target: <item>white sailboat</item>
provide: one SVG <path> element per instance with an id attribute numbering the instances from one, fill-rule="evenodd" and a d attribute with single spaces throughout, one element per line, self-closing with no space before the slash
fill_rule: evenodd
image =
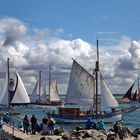
<path id="1" fill-rule="evenodd" d="M 87 71 L 79 64 L 74 60 L 73 61 L 69 83 L 67 92 L 66 101 L 71 103 L 75 103 L 79 105 L 82 105 L 79 107 L 70 107 L 72 106 L 66 107 L 66 106 L 58 108 L 58 114 L 52 114 L 55 120 L 58 122 L 68 123 L 73 122 L 84 122 L 90 117 L 94 120 L 99 121 L 102 119 L 106 122 L 111 122 L 120 121 L 122 118 L 122 111 L 120 108 L 119 110 L 115 109 L 114 108 L 118 107 L 118 103 L 112 94 L 101 74 L 100 78 L 101 82 L 100 81 L 101 87 L 101 96 L 100 94 L 101 99 L 101 103 L 99 103 L 98 96 L 98 82 L 99 66 L 99 57 L 96 62 L 96 64 L 95 75 L 92 75 Z M 87 106 L 89 107 L 88 110 L 83 110 L 82 106 Z M 111 108 L 112 108 L 114 109 L 112 111 Z M 107 109 L 106 111 L 104 110 Z"/>
<path id="2" fill-rule="evenodd" d="M 6 73 L 6 76 L 3 88 L 2 88 L 0 100 L 0 105 L 4 105 L 8 106 L 18 104 L 18 105 L 21 104 L 29 104 L 30 102 L 30 100 L 27 92 L 21 78 L 20 77 L 17 71 L 15 70 L 14 69 L 15 74 L 15 78 L 10 78 L 9 65 L 9 58 L 7 59 L 8 69 Z"/>
<path id="3" fill-rule="evenodd" d="M 39 80 L 37 81 L 33 91 L 31 95 L 30 96 L 31 103 L 39 104 L 44 105 L 51 105 L 60 104 L 61 102 L 60 98 L 58 94 L 57 84 L 56 80 L 50 80 L 49 78 L 49 96 L 47 99 L 46 90 L 46 83 L 45 85 L 44 81 L 41 80 L 41 70 L 39 73 Z"/>

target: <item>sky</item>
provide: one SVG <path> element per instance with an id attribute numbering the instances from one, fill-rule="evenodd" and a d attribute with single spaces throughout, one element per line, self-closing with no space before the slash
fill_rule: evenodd
<path id="1" fill-rule="evenodd" d="M 52 79 L 57 80 L 60 94 L 66 94 L 67 87 L 73 58 L 82 65 L 85 69 L 90 70 L 95 68 L 96 54 L 96 39 L 99 38 L 99 43 L 100 69 L 104 76 L 113 94 L 123 94 L 137 79 L 140 73 L 140 15 L 139 17 L 140 10 L 139 6 L 140 2 L 139 0 L 67 0 L 0 0 L 0 62 L 1 66 L 0 71 L 0 85 L 3 85 L 4 74 L 7 56 L 9 57 L 13 64 L 17 69 L 23 80 L 29 94 L 32 90 L 38 77 L 38 71 L 42 70 L 42 79 L 48 83 L 48 69 L 49 65 L 52 65 Z"/>

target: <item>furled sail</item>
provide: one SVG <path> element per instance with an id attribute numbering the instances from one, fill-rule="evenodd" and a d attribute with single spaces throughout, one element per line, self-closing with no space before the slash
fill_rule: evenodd
<path id="1" fill-rule="evenodd" d="M 0 96 L 0 104 L 3 105 L 8 105 L 9 103 L 8 90 L 8 74 L 6 71 L 6 78 L 5 76 L 4 86 L 2 88 Z"/>
<path id="2" fill-rule="evenodd" d="M 60 99 L 60 98 L 58 94 L 57 84 L 56 80 L 51 80 L 50 83 L 50 92 L 49 99 L 50 97 L 49 101 L 58 101 L 59 103 Z"/>
<path id="3" fill-rule="evenodd" d="M 24 85 L 18 73 L 16 71 L 17 82 L 16 80 L 17 84 L 16 82 L 16 87 L 14 95 L 11 101 L 11 103 L 15 104 L 19 104 L 30 103 L 30 99 Z"/>
<path id="4" fill-rule="evenodd" d="M 118 103 L 112 94 L 110 90 L 102 76 L 103 75 L 100 76 L 101 80 L 101 108 L 106 108 L 117 107 L 118 105 Z"/>
<path id="5" fill-rule="evenodd" d="M 67 92 L 66 101 L 72 103 L 76 103 L 80 105 L 84 105 L 93 106 L 94 101 L 95 89 L 95 84 L 93 76 L 90 74 L 81 66 L 74 60 L 73 59 L 73 63 L 70 76 L 68 88 Z"/>

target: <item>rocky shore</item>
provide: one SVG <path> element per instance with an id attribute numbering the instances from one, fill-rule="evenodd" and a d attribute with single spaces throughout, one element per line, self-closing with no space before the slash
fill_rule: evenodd
<path id="1" fill-rule="evenodd" d="M 42 140 L 140 140 L 140 128 L 135 129 L 132 133 L 129 128 L 125 127 L 124 127 L 119 131 L 117 132 L 119 133 L 115 133 L 113 129 L 107 130 L 101 130 L 89 129 L 87 130 L 79 128 L 79 129 L 71 131 L 65 131 L 61 133 L 57 134 L 58 135 L 62 137 L 58 138 L 57 138 L 49 136 L 45 136 L 39 139 Z"/>

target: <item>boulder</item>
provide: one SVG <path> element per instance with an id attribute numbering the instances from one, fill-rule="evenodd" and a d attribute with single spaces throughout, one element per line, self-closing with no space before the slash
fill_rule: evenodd
<path id="1" fill-rule="evenodd" d="M 131 133 L 130 129 L 126 128 L 128 127 L 123 127 L 118 133 L 120 139 L 131 138 Z"/>
<path id="2" fill-rule="evenodd" d="M 64 132 L 61 138 L 64 140 L 71 140 L 71 133 L 69 132 Z"/>

